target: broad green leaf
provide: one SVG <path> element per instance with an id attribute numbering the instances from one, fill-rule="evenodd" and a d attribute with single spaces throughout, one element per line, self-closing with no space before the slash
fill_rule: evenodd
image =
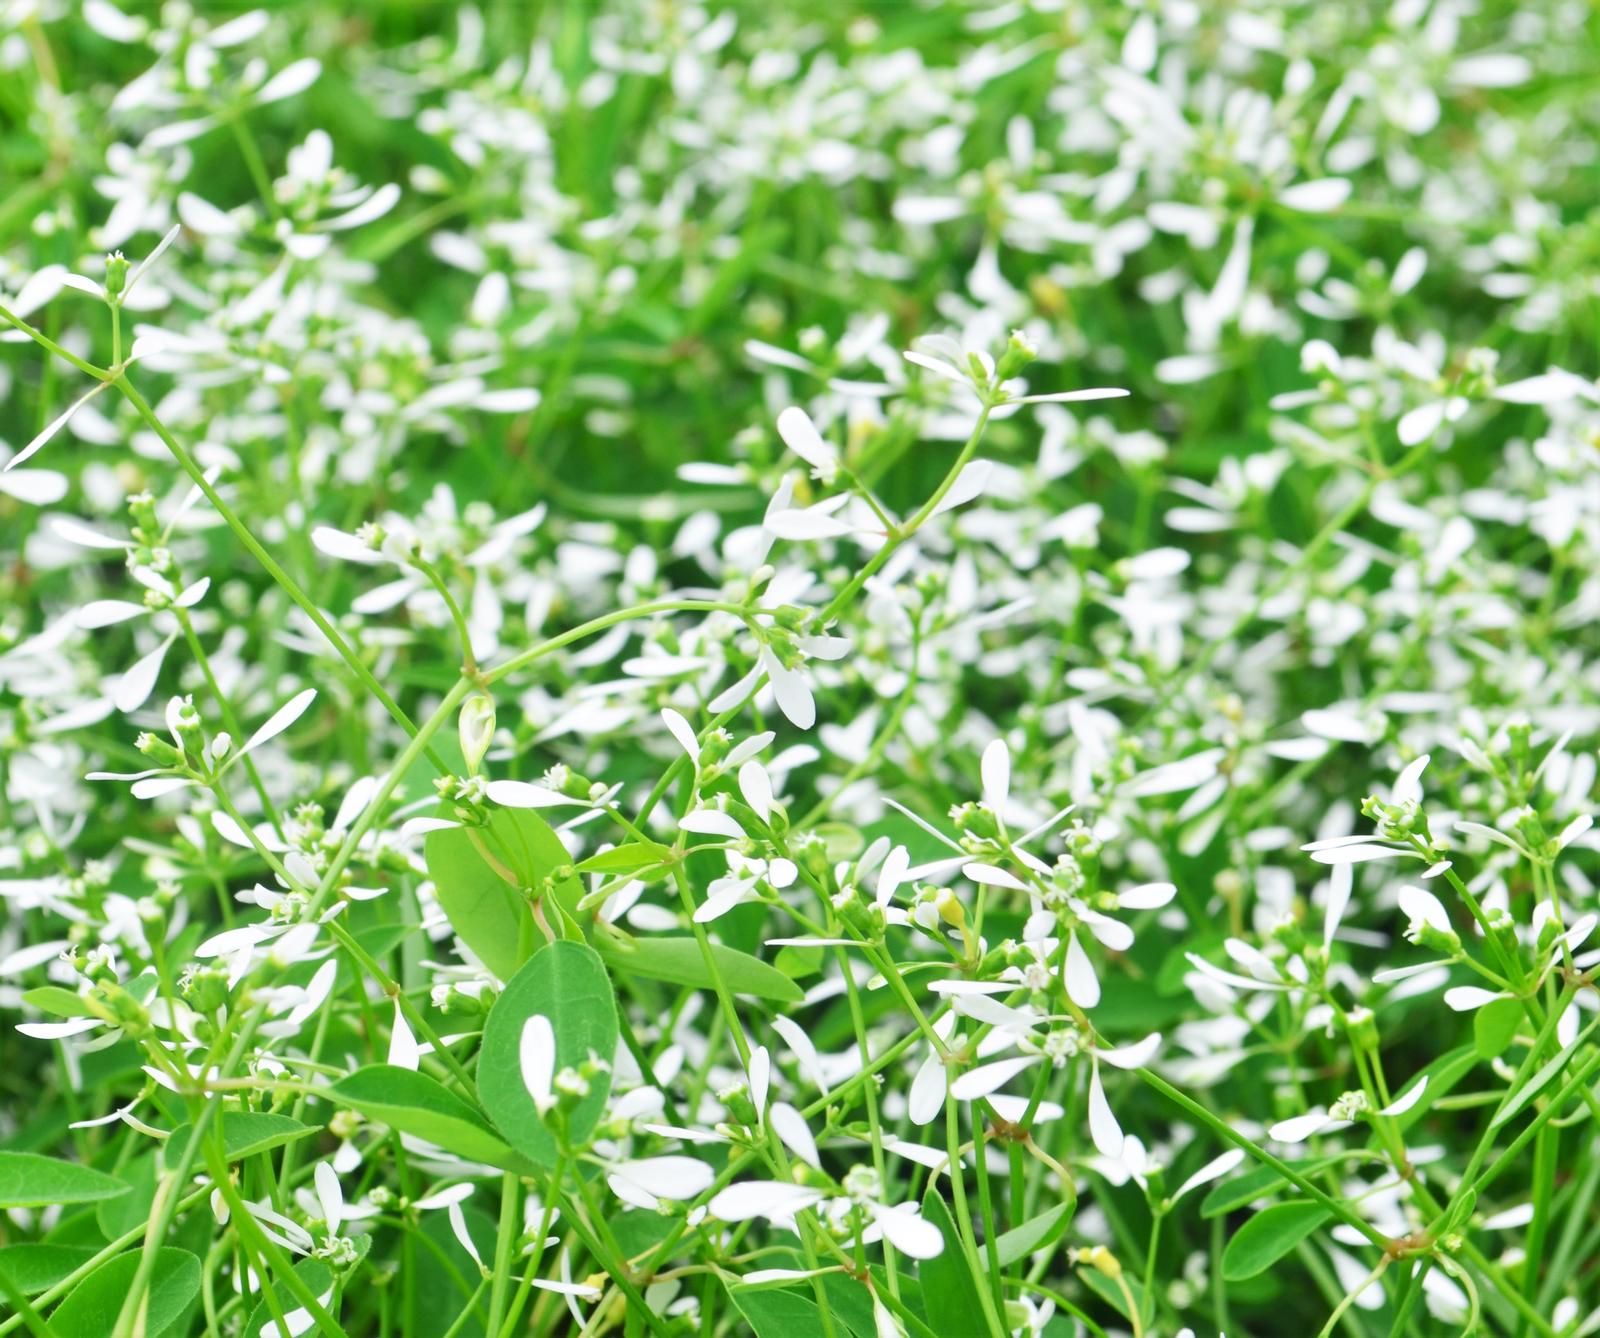
<path id="1" fill-rule="evenodd" d="M 1200 1211 L 1202 1217 L 1209 1218 L 1232 1212 L 1266 1196 L 1277 1193 L 1290 1185 L 1272 1166 L 1258 1165 L 1240 1175 L 1222 1181 L 1213 1186 L 1202 1201 Z M 1299 1173 L 1308 1176 L 1334 1163 L 1338 1158 L 1327 1158 L 1292 1161 L 1285 1163 Z"/>
<path id="2" fill-rule="evenodd" d="M 792 1288 L 775 1288 L 736 1286 L 728 1289 L 730 1297 L 748 1322 L 757 1338 L 823 1338 L 825 1333 L 817 1306 L 813 1300 Z"/>
<path id="3" fill-rule="evenodd" d="M 1008 1266 L 1023 1259 L 1057 1239 L 1071 1220 L 1076 1207 L 1076 1195 L 1071 1199 L 1057 1205 L 999 1236 L 996 1243 L 1001 1266 Z"/>
<path id="4" fill-rule="evenodd" d="M 130 1192 L 98 1202 L 94 1215 L 101 1231 L 108 1240 L 113 1240 L 146 1224 L 157 1190 L 159 1150 L 153 1148 L 128 1160 L 119 1167 L 119 1178 L 128 1184 Z"/>
<path id="5" fill-rule="evenodd" d="M 13 1245 L 0 1249 L 0 1267 L 26 1295 L 35 1295 L 56 1285 L 93 1257 L 96 1252 L 92 1247 L 30 1242 Z"/>
<path id="6" fill-rule="evenodd" d="M 459 827 L 431 832 L 425 840 L 425 860 L 439 900 L 454 930 L 491 972 L 508 981 L 532 952 L 546 941 L 528 909 L 528 896 L 553 870 L 571 863 L 568 853 L 550 826 L 532 810 L 498 809 L 484 828 Z M 570 914 L 583 893 L 576 876 L 564 880 L 558 885 L 556 898 Z M 511 874 L 517 883 L 509 883 L 499 870 Z"/>
<path id="7" fill-rule="evenodd" d="M 696 939 L 681 937 L 640 937 L 625 944 L 615 939 L 599 939 L 596 944 L 613 972 L 627 973 L 701 989 L 714 989 L 715 983 Z M 772 966 L 752 956 L 718 943 L 709 945 L 718 974 L 730 992 L 781 1003 L 800 1003 L 805 996 L 793 980 Z"/>
<path id="8" fill-rule="evenodd" d="M 480 1097 L 491 1118 L 512 1147 L 541 1165 L 554 1166 L 557 1155 L 556 1141 L 544 1127 L 521 1073 L 520 1054 L 524 1024 L 537 1013 L 549 1018 L 554 1035 L 556 1071 L 583 1063 L 592 1053 L 611 1064 L 617 1048 L 619 1029 L 615 1000 L 607 971 L 598 954 L 586 944 L 561 941 L 542 947 L 511 980 L 488 1013 L 477 1071 Z M 598 1122 L 611 1087 L 609 1070 L 594 1077 L 589 1094 L 569 1113 L 568 1135 L 574 1144 L 585 1140 Z"/>
<path id="9" fill-rule="evenodd" d="M 334 1284 L 333 1274 L 325 1263 L 315 1258 L 304 1258 L 294 1266 L 293 1273 L 319 1301 L 328 1296 Z M 276 1322 L 269 1306 L 263 1298 L 254 1309 L 244 1329 L 245 1338 L 260 1338 L 263 1329 Z M 274 1278 L 274 1293 L 284 1314 L 303 1308 L 301 1303 L 282 1281 Z M 307 1329 L 308 1334 L 316 1334 L 316 1324 Z M 323 1305 L 332 1306 L 331 1298 Z"/>
<path id="10" fill-rule="evenodd" d="M 1120 1316 L 1130 1319 L 1127 1302 L 1118 1283 L 1092 1267 L 1083 1267 L 1078 1270 L 1079 1278 Z M 1142 1314 L 1148 1314 L 1143 1285 L 1126 1269 L 1120 1281 L 1126 1285 L 1134 1298 L 1134 1302 Z"/>
<path id="11" fill-rule="evenodd" d="M 821 969 L 824 959 L 824 949 L 817 947 L 802 947 L 795 945 L 787 945 L 779 949 L 771 964 L 782 974 L 794 980 L 814 974 Z"/>
<path id="12" fill-rule="evenodd" d="M 676 853 L 669 847 L 651 841 L 638 841 L 618 846 L 586 859 L 576 866 L 578 872 L 616 874 L 624 873 L 672 862 Z"/>
<path id="13" fill-rule="evenodd" d="M 130 1187 L 124 1181 L 80 1164 L 27 1152 L 0 1151 L 0 1209 L 97 1202 L 127 1193 Z"/>
<path id="14" fill-rule="evenodd" d="M 318 1132 L 318 1126 L 308 1125 L 284 1115 L 266 1112 L 230 1111 L 221 1114 L 224 1160 L 233 1162 L 276 1148 Z M 180 1164 L 193 1130 L 193 1124 L 185 1124 L 174 1130 L 163 1147 L 165 1167 L 172 1170 Z"/>
<path id="15" fill-rule="evenodd" d="M 104 1338 L 111 1333 L 140 1263 L 141 1252 L 135 1249 L 107 1261 L 76 1286 L 49 1317 L 58 1338 Z M 147 1293 L 144 1333 L 155 1338 L 177 1324 L 201 1290 L 201 1267 L 199 1259 L 189 1252 L 171 1246 L 158 1249 Z"/>
<path id="16" fill-rule="evenodd" d="M 1484 1059 L 1493 1059 L 1504 1053 L 1511 1041 L 1523 1016 L 1522 1002 L 1515 999 L 1502 999 L 1493 1002 L 1476 1011 L 1474 1018 L 1474 1043 L 1477 1056 Z"/>
<path id="17" fill-rule="evenodd" d="M 23 992 L 22 999 L 24 1003 L 41 1011 L 60 1017 L 69 1018 L 99 1016 L 79 993 L 56 986 L 43 986 Z"/>
<path id="18" fill-rule="evenodd" d="M 938 1227 L 944 1239 L 943 1252 L 918 1264 L 917 1274 L 928 1311 L 939 1318 L 939 1334 L 957 1338 L 970 1334 L 974 1338 L 987 1338 L 989 1331 L 981 1297 L 955 1224 L 945 1203 L 936 1188 L 930 1186 L 923 1199 L 922 1216 Z"/>
<path id="19" fill-rule="evenodd" d="M 363 1068 L 325 1089 L 329 1099 L 403 1133 L 423 1139 L 461 1157 L 509 1169 L 522 1169 L 520 1160 L 468 1105 L 429 1076 L 393 1065 L 374 1065 Z"/>
<path id="20" fill-rule="evenodd" d="M 1327 1221 L 1331 1215 L 1326 1208 L 1312 1200 L 1295 1200 L 1271 1206 L 1255 1214 L 1232 1236 L 1223 1253 L 1222 1266 L 1224 1279 L 1238 1281 L 1252 1277 L 1266 1270 Z"/>

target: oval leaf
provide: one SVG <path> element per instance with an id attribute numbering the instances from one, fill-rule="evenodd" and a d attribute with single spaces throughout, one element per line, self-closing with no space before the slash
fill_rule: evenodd
<path id="1" fill-rule="evenodd" d="M 509 980 L 531 953 L 546 942 L 528 907 L 528 890 L 538 888 L 551 871 L 572 862 L 565 848 L 551 827 L 532 810 L 501 809 L 481 828 L 458 827 L 429 832 L 424 844 L 425 860 L 440 903 L 455 932 L 490 971 L 502 980 Z M 574 875 L 557 884 L 556 897 L 568 914 L 574 913 L 583 888 Z"/>
<path id="2" fill-rule="evenodd" d="M 129 1187 L 124 1181 L 80 1164 L 27 1152 L 0 1151 L 0 1209 L 95 1202 L 128 1193 Z"/>
<path id="3" fill-rule="evenodd" d="M 116 1321 L 140 1264 L 141 1252 L 135 1249 L 107 1261 L 78 1284 L 49 1318 L 57 1338 L 103 1338 L 114 1331 Z M 158 1249 L 148 1287 L 143 1332 L 154 1338 L 177 1324 L 201 1290 L 201 1267 L 199 1259 L 188 1251 L 171 1246 Z"/>
<path id="4" fill-rule="evenodd" d="M 625 944 L 616 940 L 601 940 L 598 945 L 608 965 L 614 970 L 701 989 L 714 989 L 715 983 L 696 939 L 689 937 L 636 938 Z M 783 1003 L 800 1003 L 805 996 L 795 982 L 776 968 L 752 956 L 719 943 L 710 944 L 718 974 L 733 993 Z"/>
<path id="5" fill-rule="evenodd" d="M 399 1131 L 424 1140 L 468 1160 L 510 1169 L 521 1169 L 521 1161 L 464 1101 L 425 1074 L 391 1065 L 374 1065 L 363 1068 L 325 1089 L 329 1099 Z"/>
<path id="6" fill-rule="evenodd" d="M 957 1337 L 987 1338 L 989 1329 L 978 1287 L 951 1214 L 937 1189 L 930 1187 L 923 1199 L 922 1216 L 938 1227 L 944 1239 L 944 1250 L 936 1256 L 920 1262 L 917 1271 L 927 1312 L 937 1318 L 939 1334 Z"/>
<path id="7" fill-rule="evenodd" d="M 224 1158 L 231 1163 L 303 1138 L 318 1131 L 316 1126 L 308 1125 L 284 1115 L 267 1112 L 229 1111 L 221 1115 Z M 163 1146 L 164 1163 L 168 1169 L 174 1169 L 180 1164 L 193 1129 L 193 1124 L 185 1124 L 174 1130 Z"/>
<path id="8" fill-rule="evenodd" d="M 537 1013 L 549 1019 L 554 1034 L 556 1071 L 583 1063 L 593 1052 L 609 1064 L 615 1056 L 619 1033 L 616 1005 L 610 981 L 599 955 L 588 945 L 561 940 L 541 948 L 511 980 L 487 1016 L 478 1068 L 479 1093 L 485 1109 L 511 1146 L 542 1166 L 554 1166 L 557 1156 L 556 1141 L 545 1128 L 522 1075 L 520 1055 L 524 1024 Z M 609 1070 L 592 1079 L 590 1092 L 569 1114 L 568 1135 L 573 1144 L 585 1140 L 598 1122 L 611 1087 Z"/>
<path id="9" fill-rule="evenodd" d="M 1224 1251 L 1222 1264 L 1225 1281 L 1239 1281 L 1253 1277 L 1263 1272 L 1326 1222 L 1330 1215 L 1327 1209 L 1312 1200 L 1295 1200 L 1271 1206 L 1254 1215 L 1234 1235 Z"/>

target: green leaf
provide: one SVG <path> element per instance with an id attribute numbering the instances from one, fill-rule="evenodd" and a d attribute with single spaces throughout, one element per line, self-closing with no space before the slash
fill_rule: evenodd
<path id="1" fill-rule="evenodd" d="M 1071 1220 L 1076 1207 L 1076 1195 L 1068 1201 L 1058 1204 L 1045 1212 L 1000 1235 L 996 1242 L 1000 1263 L 1004 1268 L 1023 1259 L 1057 1239 Z"/>
<path id="2" fill-rule="evenodd" d="M 817 947 L 801 947 L 797 945 L 784 945 L 777 953 L 772 964 L 780 973 L 794 980 L 814 974 L 821 969 L 824 959 L 824 949 Z"/>
<path id="3" fill-rule="evenodd" d="M 294 1266 L 293 1272 L 313 1295 L 320 1299 L 328 1294 L 334 1283 L 333 1273 L 325 1263 L 315 1258 L 304 1258 Z M 264 1297 L 254 1309 L 244 1330 L 245 1338 L 259 1338 L 266 1325 L 277 1323 Z M 280 1306 L 285 1313 L 302 1308 L 300 1303 L 282 1281 L 274 1279 L 274 1291 Z M 316 1327 L 314 1323 L 310 1331 L 315 1333 Z"/>
<path id="4" fill-rule="evenodd" d="M 791 1288 L 773 1288 L 737 1286 L 727 1289 L 730 1296 L 758 1338 L 823 1338 L 824 1331 L 818 1309 L 813 1300 Z"/>
<path id="5" fill-rule="evenodd" d="M 107 1261 L 78 1284 L 49 1318 L 58 1338 L 102 1338 L 111 1333 L 140 1264 L 141 1251 L 133 1250 Z M 178 1324 L 202 1287 L 200 1259 L 188 1251 L 173 1247 L 161 1247 L 157 1252 L 147 1291 L 145 1333 L 154 1338 Z"/>
<path id="6" fill-rule="evenodd" d="M 230 1163 L 276 1148 L 318 1132 L 318 1128 L 280 1114 L 248 1111 L 229 1111 L 221 1114 L 224 1159 Z M 193 1124 L 185 1124 L 174 1130 L 164 1145 L 164 1165 L 173 1170 L 180 1164 L 193 1130 Z"/>
<path id="7" fill-rule="evenodd" d="M 129 1185 L 129 1193 L 98 1202 L 95 1213 L 97 1224 L 107 1240 L 113 1240 L 147 1223 L 157 1190 L 159 1150 L 153 1149 L 127 1159 L 119 1168 L 119 1177 Z"/>
<path id="8" fill-rule="evenodd" d="M 1223 1253 L 1222 1264 L 1224 1280 L 1241 1281 L 1263 1272 L 1326 1222 L 1331 1215 L 1327 1209 L 1312 1200 L 1294 1200 L 1271 1206 L 1255 1214 L 1231 1238 Z"/>
<path id="9" fill-rule="evenodd" d="M 1493 1059 L 1504 1053 L 1513 1038 L 1523 1016 L 1523 1004 L 1517 999 L 1500 999 L 1478 1009 L 1474 1017 L 1474 1043 L 1477 1056 L 1483 1059 Z"/>
<path id="10" fill-rule="evenodd" d="M 98 1016 L 84 998 L 75 992 L 56 986 L 45 986 L 27 990 L 22 996 L 22 1002 L 36 1009 L 56 1016 L 69 1018 Z"/>
<path id="11" fill-rule="evenodd" d="M 1290 1184 L 1271 1166 L 1259 1165 L 1242 1174 L 1222 1181 L 1212 1187 L 1201 1203 L 1200 1214 L 1204 1219 L 1232 1212 L 1261 1198 L 1278 1192 Z M 1336 1156 L 1317 1159 L 1291 1161 L 1286 1164 L 1301 1174 L 1309 1176 L 1336 1162 Z"/>
<path id="12" fill-rule="evenodd" d="M 327 1098 L 401 1132 L 423 1139 L 461 1157 L 509 1169 L 522 1169 L 523 1163 L 466 1102 L 426 1075 L 393 1065 L 373 1065 L 362 1068 L 326 1089 Z"/>
<path id="13" fill-rule="evenodd" d="M 96 1252 L 92 1247 L 30 1242 L 0 1248 L 0 1271 L 4 1271 L 26 1295 L 33 1296 L 56 1285 L 93 1257 Z"/>
<path id="14" fill-rule="evenodd" d="M 1426 1076 L 1428 1084 L 1417 1104 L 1395 1118 L 1396 1127 L 1403 1133 L 1424 1117 L 1436 1101 L 1447 1095 L 1476 1067 L 1480 1059 L 1474 1046 L 1469 1044 L 1458 1047 L 1427 1065 L 1414 1081 Z"/>
<path id="15" fill-rule="evenodd" d="M 544 946 L 511 980 L 488 1013 L 477 1071 L 480 1097 L 488 1114 L 513 1148 L 543 1166 L 553 1166 L 557 1158 L 557 1144 L 543 1124 L 521 1073 L 521 1039 L 526 1020 L 539 1013 L 549 1018 L 554 1035 L 556 1071 L 583 1063 L 592 1052 L 609 1064 L 614 1057 L 620 1032 L 611 981 L 598 954 L 586 944 L 561 941 Z M 568 1136 L 573 1143 L 583 1142 L 597 1125 L 611 1087 L 609 1070 L 592 1078 L 589 1093 L 569 1113 Z"/>
<path id="16" fill-rule="evenodd" d="M 600 939 L 596 943 L 610 969 L 700 989 L 716 988 L 697 940 L 691 937 L 646 937 L 633 939 L 625 945 L 616 939 Z M 780 1003 L 802 1002 L 804 994 L 790 978 L 772 966 L 748 954 L 718 943 L 711 943 L 711 953 L 718 973 L 730 992 Z"/>
<path id="17" fill-rule="evenodd" d="M 579 873 L 625 873 L 658 865 L 669 864 L 675 859 L 675 852 L 669 847 L 650 841 L 638 841 L 618 846 L 584 860 L 576 866 Z"/>
<path id="18" fill-rule="evenodd" d="M 567 851 L 549 825 L 532 810 L 499 809 L 482 828 L 459 827 L 430 832 L 425 841 L 425 861 L 439 901 L 456 933 L 494 975 L 508 981 L 532 952 L 546 941 L 528 909 L 528 891 L 537 889 L 552 870 L 571 863 Z M 555 895 L 567 913 L 573 913 L 583 889 L 576 876 L 561 881 Z M 516 879 L 515 887 L 502 876 L 501 868 Z"/>
<path id="19" fill-rule="evenodd" d="M 923 1217 L 938 1227 L 945 1241 L 942 1253 L 919 1263 L 917 1272 L 928 1311 L 939 1318 L 939 1334 L 960 1338 L 970 1334 L 975 1338 L 987 1338 L 989 1329 L 978 1287 L 951 1214 L 936 1188 L 930 1187 L 923 1198 Z"/>
<path id="20" fill-rule="evenodd" d="M 1572 1056 L 1583 1043 L 1594 1024 L 1592 1022 L 1584 1031 L 1542 1066 L 1491 1121 L 1489 1127 L 1492 1131 L 1512 1118 L 1558 1074 L 1563 1072 Z"/>
<path id="21" fill-rule="evenodd" d="M 0 1151 L 0 1209 L 95 1202 L 127 1193 L 129 1187 L 124 1181 L 80 1164 L 32 1153 Z"/>
<path id="22" fill-rule="evenodd" d="M 1127 1302 L 1117 1282 L 1092 1267 L 1082 1267 L 1077 1272 L 1082 1281 L 1118 1314 L 1131 1320 Z M 1148 1314 L 1143 1285 L 1128 1271 L 1124 1271 L 1121 1282 L 1128 1287 L 1141 1314 Z"/>

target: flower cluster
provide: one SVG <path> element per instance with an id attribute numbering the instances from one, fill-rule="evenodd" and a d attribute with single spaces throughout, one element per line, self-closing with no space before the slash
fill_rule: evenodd
<path id="1" fill-rule="evenodd" d="M 1052 0 L 804 7 L 612 0 L 581 6 L 66 6 L 0 6 L 0 639 L 0 1334 L 786 1334 L 837 1336 L 1482 1332 L 1562 1338 L 1596 1332 L 1600 707 L 1600 364 L 1595 357 L 1600 41 L 1585 5 L 1443 0 L 1325 6 Z"/>

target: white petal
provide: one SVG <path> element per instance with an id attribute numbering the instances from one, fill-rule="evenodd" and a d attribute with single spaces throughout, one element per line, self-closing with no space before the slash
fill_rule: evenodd
<path id="1" fill-rule="evenodd" d="M 551 1102 L 555 1063 L 555 1043 L 553 1031 L 549 1018 L 542 1014 L 534 1014 L 527 1019 L 521 1033 L 519 1055 L 520 1070 L 525 1086 L 536 1105 L 542 1109 Z"/>
<path id="2" fill-rule="evenodd" d="M 420 1064 L 420 1049 L 397 1001 L 395 1008 L 387 1061 L 390 1065 L 414 1071 L 418 1071 Z"/>
<path id="3" fill-rule="evenodd" d="M 977 1100 L 1002 1087 L 1020 1072 L 1039 1062 L 1041 1056 L 1031 1055 L 1005 1059 L 980 1066 L 961 1075 L 950 1086 L 950 1093 L 956 1100 L 967 1101 Z"/>
<path id="4" fill-rule="evenodd" d="M 1348 180 L 1341 178 L 1323 178 L 1298 183 L 1281 192 L 1278 199 L 1282 206 L 1304 212 L 1325 212 L 1339 207 L 1349 197 L 1352 187 Z"/>
<path id="5" fill-rule="evenodd" d="M 931 1047 L 913 1080 L 908 1099 L 908 1115 L 914 1125 L 923 1126 L 930 1124 L 942 1109 L 946 1093 L 945 1065 Z"/>
<path id="6" fill-rule="evenodd" d="M 1078 1007 L 1086 1009 L 1095 1007 L 1101 999 L 1101 990 L 1093 965 L 1078 939 L 1077 933 L 1075 929 L 1069 933 L 1066 957 L 1065 984 L 1068 996 Z"/>
<path id="7" fill-rule="evenodd" d="M 1118 905 L 1125 909 L 1139 910 L 1160 908 L 1170 903 L 1176 895 L 1175 884 L 1164 882 L 1158 882 L 1140 885 L 1117 894 Z"/>
<path id="8" fill-rule="evenodd" d="M 771 781 L 765 769 L 759 761 L 752 759 L 741 766 L 738 772 L 738 782 L 741 793 L 749 807 L 754 810 L 764 823 L 770 823 L 773 803 L 773 795 Z"/>
<path id="9" fill-rule="evenodd" d="M 991 865 L 980 863 L 968 863 L 963 866 L 962 871 L 967 878 L 980 884 L 1000 887 L 1022 891 L 1027 891 L 1027 885 L 1008 872 Z"/>
<path id="10" fill-rule="evenodd" d="M 250 738 L 240 753 L 247 753 L 286 730 L 307 710 L 317 694 L 317 689 L 307 688 L 300 692 L 271 716 Z"/>
<path id="11" fill-rule="evenodd" d="M 750 1181 L 731 1185 L 716 1195 L 707 1206 L 709 1214 L 725 1222 L 743 1221 L 758 1217 L 781 1223 L 791 1221 L 797 1213 L 819 1202 L 824 1196 L 820 1189 L 782 1182 L 766 1181 Z"/>
<path id="12" fill-rule="evenodd" d="M 965 465 L 949 489 L 930 514 L 930 518 L 961 506 L 981 496 L 993 471 L 993 463 L 987 460 L 974 460 Z"/>
<path id="13" fill-rule="evenodd" d="M 344 1201 L 339 1178 L 331 1165 L 325 1161 L 317 1163 L 314 1172 L 314 1181 L 316 1196 L 329 1232 L 336 1236 L 343 1217 Z"/>
<path id="14" fill-rule="evenodd" d="M 503 807 L 532 809 L 555 806 L 570 802 L 563 794 L 543 786 L 527 782 L 503 780 L 490 782 L 485 786 L 485 793 L 492 802 Z"/>
<path id="15" fill-rule="evenodd" d="M 110 383 L 102 381 L 98 383 L 72 403 L 43 429 L 20 451 L 6 462 L 4 469 L 8 471 L 22 464 L 51 440 L 87 402 L 105 390 Z"/>
<path id="16" fill-rule="evenodd" d="M 1443 401 L 1434 401 L 1411 410 L 1401 417 L 1397 426 L 1397 434 L 1401 444 L 1408 446 L 1416 445 L 1432 436 L 1444 421 L 1447 407 Z"/>
<path id="17" fill-rule="evenodd" d="M 356 536 L 327 526 L 318 526 L 312 530 L 312 544 L 320 551 L 329 556 L 366 565 L 375 565 L 385 561 L 382 555 Z"/>
<path id="18" fill-rule="evenodd" d="M 1419 921 L 1446 933 L 1451 932 L 1451 923 L 1446 909 L 1434 895 L 1418 887 L 1407 885 L 1399 890 L 1398 899 L 1401 910 L 1411 921 Z"/>
<path id="19" fill-rule="evenodd" d="M 698 809 L 685 814 L 679 825 L 682 830 L 696 834 L 719 836 L 735 840 L 744 840 L 747 834 L 731 815 L 716 809 Z"/>
<path id="20" fill-rule="evenodd" d="M 683 715 L 672 708 L 664 708 L 661 712 L 661 717 L 668 730 L 691 760 L 698 764 L 700 753 L 699 746 L 695 732 Z"/>
<path id="21" fill-rule="evenodd" d="M 905 878 L 910 866 L 910 857 L 907 848 L 903 846 L 896 846 L 886 856 L 879 872 L 876 887 L 876 902 L 881 908 L 889 903 Z"/>
<path id="22" fill-rule="evenodd" d="M 1217 1179 L 1233 1170 L 1244 1160 L 1245 1154 L 1242 1149 L 1235 1148 L 1225 1152 L 1206 1164 L 1185 1180 L 1172 1197 L 1176 1200 L 1182 1197 L 1193 1189 Z"/>
<path id="23" fill-rule="evenodd" d="M 1103 1156 L 1116 1159 L 1122 1157 L 1125 1141 L 1123 1133 L 1105 1097 L 1097 1065 L 1093 1065 L 1091 1072 L 1088 1105 L 1088 1116 L 1092 1141 Z"/>
<path id="24" fill-rule="evenodd" d="M 1499 999 L 1513 997 L 1505 993 L 1492 991 L 1474 986 L 1461 986 L 1446 990 L 1443 997 L 1447 1006 L 1456 1011 L 1473 1011 Z"/>
<path id="25" fill-rule="evenodd" d="M 772 1105 L 768 1118 L 771 1127 L 786 1147 L 795 1155 L 815 1168 L 820 1169 L 820 1155 L 814 1138 L 804 1118 L 794 1106 L 784 1102 L 777 1102 Z"/>
<path id="26" fill-rule="evenodd" d="M 794 541 L 807 541 L 839 537 L 852 532 L 852 526 L 838 519 L 828 511 L 813 508 L 784 510 L 766 518 L 764 524 L 768 531 L 779 538 Z"/>
<path id="27" fill-rule="evenodd" d="M 1425 1075 L 1400 1097 L 1395 1099 L 1387 1106 L 1381 1109 L 1380 1114 L 1387 1116 L 1396 1116 L 1412 1108 L 1421 1098 L 1428 1084 L 1428 1079 Z"/>
<path id="28" fill-rule="evenodd" d="M 805 730 L 814 726 L 816 716 L 814 699 L 804 677 L 799 671 L 786 668 L 769 652 L 763 652 L 762 661 L 768 673 L 779 708 L 788 720 L 798 728 Z"/>
<path id="29" fill-rule="evenodd" d="M 447 1210 L 448 1219 L 454 1235 L 463 1248 L 482 1269 L 485 1265 L 467 1227 L 461 1205 L 458 1201 L 449 1203 Z"/>
<path id="30" fill-rule="evenodd" d="M 1098 1058 L 1116 1067 L 1129 1070 L 1144 1067 L 1159 1048 L 1161 1037 L 1160 1033 L 1154 1033 L 1137 1042 L 1126 1046 L 1095 1050 Z"/>
<path id="31" fill-rule="evenodd" d="M 1353 865 L 1344 864 L 1335 866 L 1330 877 L 1328 896 L 1324 916 L 1324 950 L 1328 948 L 1335 936 L 1351 897 L 1353 885 Z"/>
<path id="32" fill-rule="evenodd" d="M 680 1155 L 665 1155 L 621 1162 L 612 1173 L 642 1188 L 654 1197 L 681 1201 L 694 1198 L 710 1187 L 716 1177 L 712 1168 L 698 1159 Z"/>
<path id="33" fill-rule="evenodd" d="M 1003 739 L 995 739 L 985 748 L 981 762 L 982 789 L 984 802 L 990 809 L 998 814 L 1003 808 L 1009 795 L 1011 768 L 1009 749 Z"/>
<path id="34" fill-rule="evenodd" d="M 166 655 L 172 643 L 169 638 L 139 660 L 119 678 L 112 692 L 112 700 L 117 710 L 125 714 L 136 710 L 144 704 L 153 691 Z"/>
<path id="35" fill-rule="evenodd" d="M 792 406 L 785 409 L 778 415 L 777 426 L 780 437 L 792 452 L 819 470 L 825 470 L 837 461 L 837 451 L 823 439 L 810 418 L 802 409 Z M 809 365 L 802 362 L 801 366 L 809 370 Z"/>
<path id="36" fill-rule="evenodd" d="M 76 621 L 79 627 L 88 630 L 93 630 L 123 622 L 142 615 L 148 612 L 145 605 L 128 601 L 112 600 L 97 600 L 88 603 L 78 610 Z"/>
<path id="37" fill-rule="evenodd" d="M 308 88 L 315 82 L 321 71 L 320 61 L 313 57 L 305 57 L 291 63 L 267 81 L 256 94 L 255 101 L 259 104 L 271 103 L 294 96 Z"/>
<path id="38" fill-rule="evenodd" d="M 881 1229 L 885 1238 L 900 1252 L 914 1259 L 930 1259 L 941 1253 L 944 1247 L 943 1235 L 938 1227 L 922 1218 L 917 1209 L 911 1205 L 891 1207 L 868 1202 L 867 1209 Z"/>
<path id="39" fill-rule="evenodd" d="M 1269 1137 L 1276 1141 L 1286 1143 L 1302 1143 L 1318 1132 L 1322 1131 L 1334 1123 L 1325 1112 L 1313 1111 L 1305 1115 L 1276 1123 L 1268 1131 Z"/>
<path id="40" fill-rule="evenodd" d="M 751 1052 L 748 1069 L 749 1094 L 757 1112 L 758 1119 L 763 1118 L 767 1105 L 769 1093 L 771 1068 L 770 1054 L 765 1046 L 756 1046 Z"/>

